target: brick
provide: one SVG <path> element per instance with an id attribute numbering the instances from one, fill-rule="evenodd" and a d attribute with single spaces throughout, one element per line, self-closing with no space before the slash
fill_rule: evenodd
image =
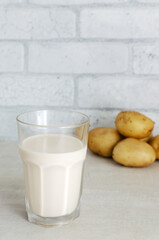
<path id="1" fill-rule="evenodd" d="M 114 111 L 106 110 L 92 110 L 94 109 L 90 110 L 82 109 L 80 111 L 84 113 L 89 117 L 90 122 L 89 126 L 90 124 L 90 129 L 97 127 L 115 127 L 115 123 L 114 125 L 115 119 L 116 117 L 119 112 L 118 110 L 112 110 Z"/>
<path id="2" fill-rule="evenodd" d="M 159 8 L 113 8 L 115 9 L 109 8 L 104 9 L 86 9 L 81 12 L 81 37 L 86 38 L 106 38 L 110 39 L 112 38 L 119 39 L 130 38 L 134 39 L 141 38 L 159 38 L 159 30 L 158 26 L 159 18 Z"/>
<path id="3" fill-rule="evenodd" d="M 138 2 L 145 3 L 159 3 L 159 0 L 137 0 Z"/>
<path id="4" fill-rule="evenodd" d="M 23 70 L 23 64 L 24 66 L 23 60 L 24 54 L 24 50 L 22 45 L 17 43 L 0 43 L 0 72 L 22 72 Z"/>
<path id="5" fill-rule="evenodd" d="M 26 111 L 35 110 L 35 107 L 34 109 L 30 107 L 26 106 L 24 107 L 14 107 L 8 108 L 4 107 L 0 107 L 0 125 L 4 127 L 1 127 L 0 130 L 0 140 L 17 140 L 17 128 L 16 117 L 21 113 Z"/>
<path id="6" fill-rule="evenodd" d="M 29 0 L 30 3 L 45 5 L 48 4 L 54 5 L 52 4 L 59 5 L 79 5 L 83 4 L 81 5 L 94 4 L 99 4 L 116 3 L 121 3 L 128 2 L 128 0 L 97 0 L 99 1 L 95 0 Z"/>
<path id="7" fill-rule="evenodd" d="M 139 74 L 159 74 L 159 45 L 157 44 L 156 44 L 152 46 L 146 45 L 148 46 L 135 46 L 134 49 L 134 64 L 133 62 L 134 73 Z"/>
<path id="8" fill-rule="evenodd" d="M 37 76 L 32 77 L 12 76 L 8 77 L 0 76 L 0 105 L 11 106 L 21 105 L 40 106 L 71 106 L 73 103 L 74 91 L 74 87 L 73 80 L 69 77 L 60 77 L 54 76 L 50 77 L 46 76 L 35 77 Z"/>
<path id="9" fill-rule="evenodd" d="M 17 136 L 16 119 L 17 114 L 18 116 L 18 111 L 10 109 L 4 108 L 0 108 L 0 113 L 1 111 L 0 118 L 0 122 L 1 126 L 4 126 L 0 128 L 0 140 L 17 140 Z"/>
<path id="10" fill-rule="evenodd" d="M 42 44 L 31 44 L 29 48 L 29 72 L 37 72 L 62 73 L 111 73 L 124 72 L 127 70 L 128 60 L 128 51 L 126 46 L 121 44 L 117 45 L 104 43 L 55 43 L 51 44 L 46 43 Z"/>
<path id="11" fill-rule="evenodd" d="M 46 39 L 71 37 L 75 37 L 75 14 L 71 10 L 65 9 L 50 9 L 28 8 L 7 8 L 5 9 L 0 9 L 0 39 Z"/>
<path id="12" fill-rule="evenodd" d="M 123 109 L 125 108 L 130 109 L 128 108 L 145 109 L 158 109 L 159 103 L 159 98 L 155 98 L 155 102 L 153 97 L 158 95 L 159 81 L 150 79 L 132 79 L 134 78 L 129 79 L 125 78 L 126 79 L 107 79 L 104 77 L 93 79 L 89 77 L 85 78 L 78 79 L 78 102 L 80 107 L 85 108 L 119 108 Z"/>
<path id="13" fill-rule="evenodd" d="M 0 5 L 1 5 L 5 4 L 3 5 L 12 4 L 19 3 L 19 4 L 27 1 L 25 0 L 0 0 Z"/>

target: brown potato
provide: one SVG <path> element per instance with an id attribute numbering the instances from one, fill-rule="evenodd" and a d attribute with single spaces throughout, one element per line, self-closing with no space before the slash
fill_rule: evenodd
<path id="1" fill-rule="evenodd" d="M 83 137 L 83 135 L 84 129 L 83 131 L 84 126 L 80 126 L 76 128 L 76 132 L 75 135 L 80 139 L 84 138 Z"/>
<path id="2" fill-rule="evenodd" d="M 156 135 L 156 136 L 152 138 L 149 142 L 149 143 L 153 148 L 155 150 L 157 159 L 159 159 L 159 135 Z"/>
<path id="3" fill-rule="evenodd" d="M 153 136 L 151 133 L 148 137 L 143 138 L 139 139 L 145 142 L 149 142 L 151 138 L 152 140 Z"/>
<path id="4" fill-rule="evenodd" d="M 114 147 L 122 138 L 116 129 L 112 128 L 104 127 L 100 127 L 102 128 L 96 128 L 92 130 L 89 132 L 88 141 L 88 148 L 93 152 L 105 157 L 110 157 L 112 156 L 112 152 Z"/>
<path id="5" fill-rule="evenodd" d="M 151 164 L 155 161 L 156 157 L 156 154 L 154 149 L 147 143 L 137 139 L 132 138 L 128 138 L 119 142 L 115 147 L 113 151 L 113 156 L 112 156 L 115 161 L 125 166 L 134 167 L 142 167 L 147 166 Z"/>
<path id="6" fill-rule="evenodd" d="M 154 123 L 151 119 L 140 113 L 133 111 L 121 111 L 117 116 L 115 122 L 117 129 L 119 132 L 121 134 L 126 137 L 130 137 L 137 138 L 139 139 L 148 137 L 151 134 L 154 127 Z"/>
<path id="7" fill-rule="evenodd" d="M 77 127 L 75 131 L 75 136 L 80 139 L 83 143 L 84 144 L 88 145 L 87 144 L 88 135 L 89 123 L 86 124 L 78 127 Z"/>

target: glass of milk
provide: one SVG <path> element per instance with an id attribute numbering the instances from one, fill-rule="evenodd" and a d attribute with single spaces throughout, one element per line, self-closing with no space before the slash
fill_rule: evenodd
<path id="1" fill-rule="evenodd" d="M 80 208 L 80 202 L 82 187 L 84 164 L 86 156 L 89 122 L 88 117 L 84 114 L 73 111 L 53 110 L 40 110 L 38 111 L 32 111 L 20 114 L 17 118 L 19 143 L 19 150 L 24 169 L 25 189 L 25 195 L 26 209 L 29 221 L 35 223 L 49 226 L 54 225 L 62 225 L 68 223 L 79 216 Z"/>

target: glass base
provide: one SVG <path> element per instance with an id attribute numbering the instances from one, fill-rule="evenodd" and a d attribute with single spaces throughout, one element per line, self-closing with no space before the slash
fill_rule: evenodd
<path id="1" fill-rule="evenodd" d="M 62 216 L 58 217 L 52 217 L 54 218 L 48 217 L 49 218 L 45 217 L 42 217 L 35 214 L 30 211 L 31 210 L 27 208 L 26 211 L 27 211 L 28 219 L 29 222 L 48 227 L 55 226 L 59 226 L 63 225 L 68 224 L 78 217 L 79 217 L 80 213 L 80 203 L 75 210 L 74 212 L 69 215 Z"/>

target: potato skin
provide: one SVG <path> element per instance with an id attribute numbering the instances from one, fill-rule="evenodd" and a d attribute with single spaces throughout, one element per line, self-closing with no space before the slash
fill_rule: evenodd
<path id="1" fill-rule="evenodd" d="M 149 142 L 153 137 L 153 135 L 151 134 L 147 137 L 139 139 L 145 142 Z"/>
<path id="2" fill-rule="evenodd" d="M 121 134 L 126 137 L 130 137 L 137 138 L 139 139 L 148 137 L 151 134 L 154 127 L 154 123 L 151 119 L 140 113 L 133 111 L 121 111 L 117 116 L 115 122 L 117 129 L 119 132 Z"/>
<path id="3" fill-rule="evenodd" d="M 132 167 L 144 167 L 149 165 L 153 163 L 156 159 L 156 153 L 155 151 L 149 144 L 138 139 L 131 138 L 127 138 L 119 142 L 115 147 L 113 151 L 113 156 L 112 156 L 115 161 L 125 166 Z"/>
<path id="4" fill-rule="evenodd" d="M 83 130 L 84 126 L 80 126 L 76 128 L 76 130 L 75 135 L 80 139 L 84 138 L 83 137 Z"/>
<path id="5" fill-rule="evenodd" d="M 153 148 L 155 150 L 157 159 L 159 159 L 159 135 L 156 135 L 156 136 L 152 138 L 149 142 L 149 143 Z"/>
<path id="6" fill-rule="evenodd" d="M 104 157 L 110 157 L 112 156 L 112 152 L 114 147 L 122 138 L 118 132 L 115 128 L 101 127 L 102 128 L 97 128 L 93 129 L 89 132 L 88 141 L 88 148 L 93 152 Z"/>

